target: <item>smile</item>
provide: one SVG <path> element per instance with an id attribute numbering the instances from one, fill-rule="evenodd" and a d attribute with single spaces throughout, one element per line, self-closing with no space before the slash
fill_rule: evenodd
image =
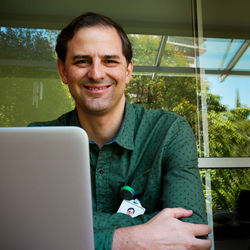
<path id="1" fill-rule="evenodd" d="M 87 88 L 89 90 L 103 90 L 110 87 L 111 86 L 97 87 L 91 87 L 85 86 L 85 88 Z"/>
<path id="2" fill-rule="evenodd" d="M 87 91 L 88 92 L 92 94 L 100 94 L 105 92 L 113 85 L 99 86 L 87 86 L 85 85 L 84 87 Z"/>

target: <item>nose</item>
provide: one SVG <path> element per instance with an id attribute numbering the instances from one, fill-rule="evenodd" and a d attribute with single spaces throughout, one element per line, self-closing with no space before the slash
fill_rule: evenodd
<path id="1" fill-rule="evenodd" d="M 95 81 L 99 81 L 104 79 L 105 75 L 105 73 L 103 65 L 98 61 L 94 61 L 91 65 L 89 69 L 88 74 L 89 79 L 91 79 Z"/>

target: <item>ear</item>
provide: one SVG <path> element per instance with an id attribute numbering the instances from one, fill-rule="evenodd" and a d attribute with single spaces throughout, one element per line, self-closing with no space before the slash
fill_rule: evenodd
<path id="1" fill-rule="evenodd" d="M 130 80 L 133 70 L 133 62 L 132 59 L 127 68 L 126 77 L 125 83 L 128 84 Z"/>
<path id="2" fill-rule="evenodd" d="M 57 60 L 57 64 L 59 72 L 59 73 L 64 84 L 68 84 L 67 76 L 65 68 L 65 64 L 66 63 L 62 62 L 63 61 L 59 59 Z"/>

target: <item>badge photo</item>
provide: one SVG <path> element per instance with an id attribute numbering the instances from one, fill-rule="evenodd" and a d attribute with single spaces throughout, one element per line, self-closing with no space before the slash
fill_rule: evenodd
<path id="1" fill-rule="evenodd" d="M 133 218 L 138 216 L 144 214 L 145 210 L 140 204 L 140 203 L 135 202 L 135 200 L 123 200 L 117 212 L 120 213 L 126 214 L 132 217 Z"/>

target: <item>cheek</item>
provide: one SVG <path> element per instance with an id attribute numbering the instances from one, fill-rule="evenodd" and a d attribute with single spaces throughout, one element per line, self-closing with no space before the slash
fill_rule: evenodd
<path id="1" fill-rule="evenodd" d="M 79 69 L 72 68 L 69 72 L 69 77 L 71 82 L 73 82 L 81 80 L 86 74 L 86 69 L 81 69 L 77 68 Z"/>
<path id="2" fill-rule="evenodd" d="M 125 70 L 119 69 L 119 71 L 116 67 L 116 69 L 110 69 L 107 73 L 108 76 L 114 79 L 118 82 L 124 82 L 122 83 L 126 82 L 127 78 L 126 80 L 127 76 L 126 78 L 126 72 L 123 71 Z"/>

